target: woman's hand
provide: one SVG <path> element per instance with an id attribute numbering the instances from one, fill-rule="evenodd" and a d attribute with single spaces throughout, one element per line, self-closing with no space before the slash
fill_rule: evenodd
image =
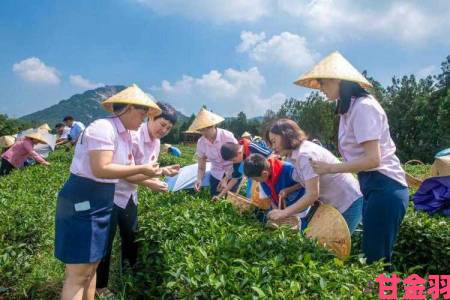
<path id="1" fill-rule="evenodd" d="M 143 174 L 150 177 L 154 177 L 161 176 L 162 174 L 162 169 L 158 167 L 160 166 L 157 164 L 144 164 L 146 165 L 142 165 L 142 174 Z"/>
<path id="2" fill-rule="evenodd" d="M 285 211 L 286 210 L 274 209 L 269 212 L 267 216 L 270 220 L 274 220 L 274 221 L 288 217 Z"/>
<path id="3" fill-rule="evenodd" d="M 335 173 L 334 168 L 335 164 L 333 164 L 317 161 L 310 159 L 310 163 L 315 173 L 319 175 L 326 174 Z"/>
<path id="4" fill-rule="evenodd" d="M 180 165 L 176 164 L 177 165 L 173 165 L 167 166 L 162 168 L 162 175 L 167 176 L 172 176 L 177 175 L 180 169 Z"/>
<path id="5" fill-rule="evenodd" d="M 197 192 L 199 192 L 202 184 L 202 180 L 197 179 L 195 183 L 194 184 L 194 190 Z"/>
<path id="6" fill-rule="evenodd" d="M 153 180 L 148 186 L 152 191 L 159 192 L 166 192 L 168 191 L 168 187 L 167 183 L 164 182 L 160 180 Z"/>

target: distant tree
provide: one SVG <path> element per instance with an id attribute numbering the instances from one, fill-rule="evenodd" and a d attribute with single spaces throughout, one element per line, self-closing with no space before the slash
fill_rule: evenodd
<path id="1" fill-rule="evenodd" d="M 30 122 L 28 122 L 16 119 L 10 118 L 9 119 L 7 115 L 1 114 L 0 115 L 0 136 L 7 135 L 13 135 L 23 130 L 37 126 L 35 125 L 37 124 Z"/>

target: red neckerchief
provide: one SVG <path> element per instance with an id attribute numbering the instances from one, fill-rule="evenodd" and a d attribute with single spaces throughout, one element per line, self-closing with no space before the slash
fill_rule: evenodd
<path id="1" fill-rule="evenodd" d="M 280 160 L 275 157 L 271 156 L 272 157 L 269 157 L 267 161 L 268 161 L 270 167 L 271 175 L 265 182 L 269 187 L 271 191 L 271 195 L 273 200 L 278 204 L 278 200 L 279 200 L 278 194 L 276 191 L 275 187 L 281 174 L 281 173 L 283 166 L 283 161 Z"/>
<path id="2" fill-rule="evenodd" d="M 244 138 L 239 141 L 239 144 L 243 146 L 243 150 L 244 158 L 245 159 L 249 156 L 250 156 L 251 152 L 250 154 L 250 147 L 249 149 L 250 141 L 247 139 Z"/>

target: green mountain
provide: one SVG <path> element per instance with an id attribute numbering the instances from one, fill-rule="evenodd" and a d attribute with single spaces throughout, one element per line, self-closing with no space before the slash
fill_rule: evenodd
<path id="1" fill-rule="evenodd" d="M 61 100 L 59 103 L 42 110 L 21 117 L 20 119 L 26 121 L 36 123 L 47 123 L 52 127 L 57 123 L 61 122 L 64 117 L 68 115 L 72 116 L 77 120 L 82 122 L 87 125 L 96 119 L 110 115 L 100 106 L 100 102 L 121 91 L 127 87 L 120 85 L 112 85 L 110 86 L 106 86 L 87 91 L 81 94 L 76 94 L 65 100 Z M 189 118 L 177 111 L 178 119 L 182 122 Z"/>

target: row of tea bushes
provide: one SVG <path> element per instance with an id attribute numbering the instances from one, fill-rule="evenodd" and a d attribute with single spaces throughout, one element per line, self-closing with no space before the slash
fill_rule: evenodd
<path id="1" fill-rule="evenodd" d="M 298 233 L 285 229 L 273 231 L 265 228 L 251 215 L 238 215 L 230 204 L 225 202 L 215 203 L 208 201 L 209 197 L 207 193 L 195 194 L 187 192 L 153 195 L 141 190 L 140 221 L 141 264 L 135 277 L 129 277 L 126 286 L 127 294 L 132 297 L 149 297 L 175 299 L 251 299 L 255 297 L 275 299 L 355 299 L 370 296 L 363 291 L 368 285 L 368 281 L 375 279 L 382 269 L 380 265 L 367 266 L 362 264 L 356 256 L 344 263 Z"/>

